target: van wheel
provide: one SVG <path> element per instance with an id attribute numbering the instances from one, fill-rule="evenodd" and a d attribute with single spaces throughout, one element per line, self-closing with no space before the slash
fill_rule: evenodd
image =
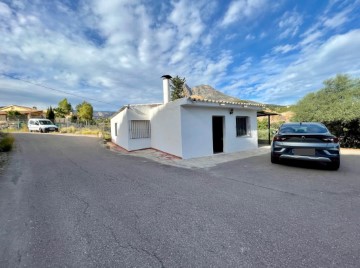
<path id="1" fill-rule="evenodd" d="M 44 132 L 43 129 L 40 129 L 40 133 L 43 133 Z"/>

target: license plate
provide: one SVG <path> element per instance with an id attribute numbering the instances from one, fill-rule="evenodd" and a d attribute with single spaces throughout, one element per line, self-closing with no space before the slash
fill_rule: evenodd
<path id="1" fill-rule="evenodd" d="M 295 155 L 310 156 L 314 156 L 315 154 L 315 149 L 308 148 L 310 149 L 304 148 L 306 149 L 293 149 L 293 154 Z"/>
<path id="2" fill-rule="evenodd" d="M 50 128 L 50 130 L 54 130 L 54 128 Z"/>

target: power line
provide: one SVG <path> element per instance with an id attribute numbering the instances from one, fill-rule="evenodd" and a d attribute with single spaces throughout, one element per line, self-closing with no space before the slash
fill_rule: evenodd
<path id="1" fill-rule="evenodd" d="M 75 94 L 61 90 L 57 89 L 44 85 L 33 82 L 20 78 L 5 74 L 2 73 L 1 75 L 9 78 L 27 83 L 40 87 L 51 90 L 63 93 L 74 96 L 80 98 L 97 102 L 110 105 L 115 107 L 115 105 L 110 103 L 87 97 L 85 97 Z"/>

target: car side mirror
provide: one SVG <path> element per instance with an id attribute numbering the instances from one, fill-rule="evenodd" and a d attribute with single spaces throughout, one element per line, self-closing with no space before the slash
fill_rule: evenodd
<path id="1" fill-rule="evenodd" d="M 39 123 L 37 122 L 35 122 L 35 125 L 39 125 Z"/>

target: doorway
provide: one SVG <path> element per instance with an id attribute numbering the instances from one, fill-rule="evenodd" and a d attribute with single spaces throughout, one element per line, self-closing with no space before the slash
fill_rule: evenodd
<path id="1" fill-rule="evenodd" d="M 213 143 L 213 152 L 214 154 L 223 152 L 223 131 L 224 117 L 222 116 L 213 116 L 212 119 L 212 123 Z"/>

